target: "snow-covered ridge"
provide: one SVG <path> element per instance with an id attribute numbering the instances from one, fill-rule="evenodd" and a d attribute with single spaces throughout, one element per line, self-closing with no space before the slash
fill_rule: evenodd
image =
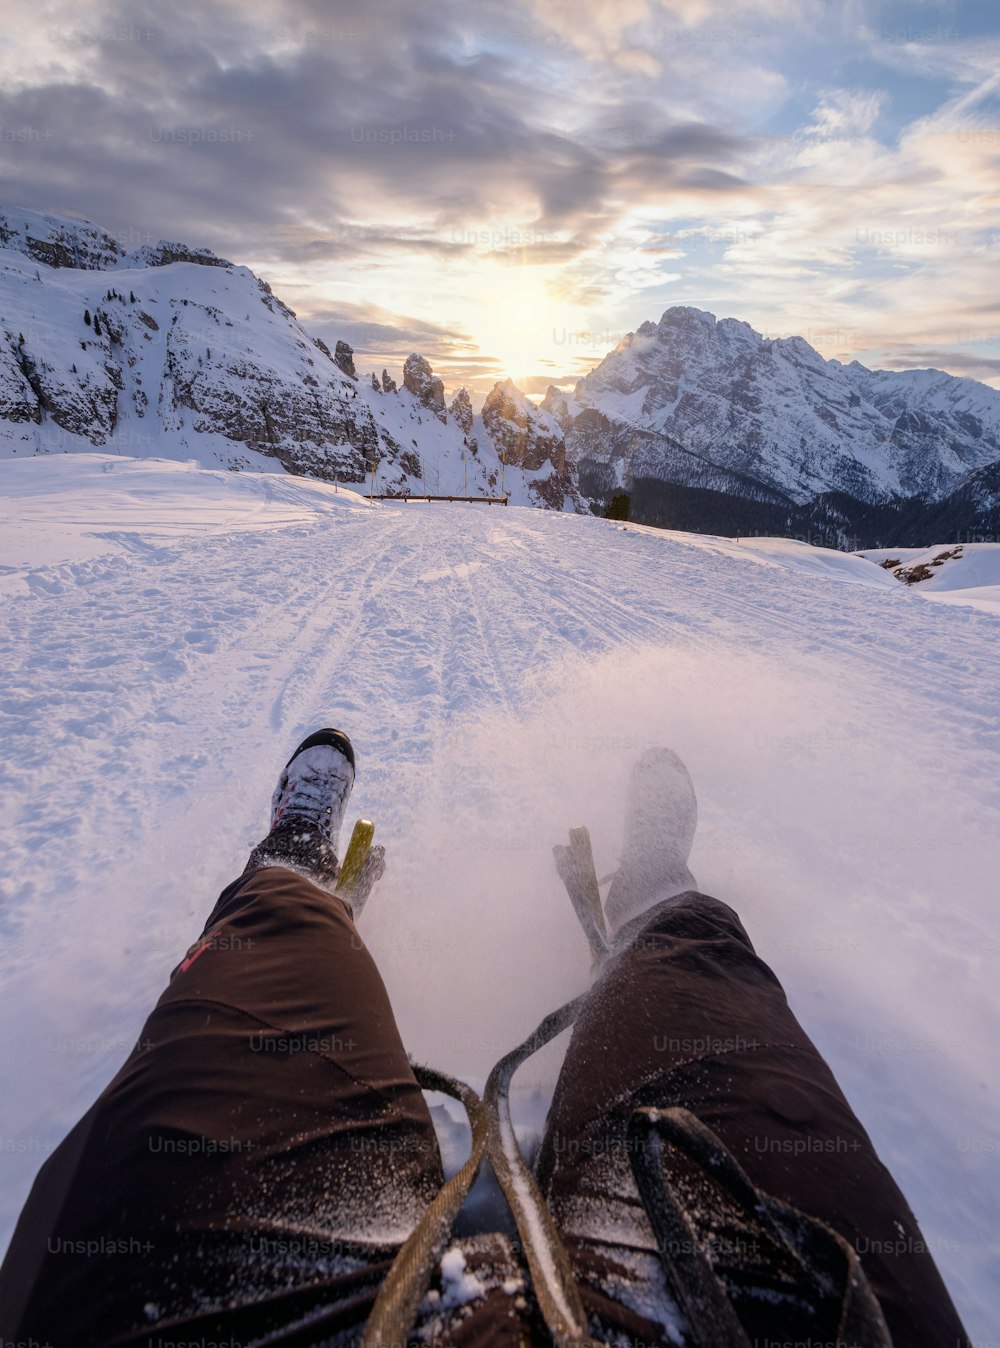
<path id="1" fill-rule="evenodd" d="M 1000 393 L 976 381 L 930 370 L 893 373 L 825 359 L 802 337 L 770 340 L 742 322 L 681 305 L 667 309 L 658 323 L 645 322 L 577 384 L 571 396 L 551 387 L 542 406 L 557 416 L 566 433 L 569 454 L 583 476 L 609 490 L 645 477 L 801 504 L 824 492 L 840 491 L 867 503 L 914 496 L 934 501 L 956 489 L 970 473 L 1000 460 Z"/>
<path id="2" fill-rule="evenodd" d="M 467 395 L 446 409 L 430 365 L 415 353 L 406 364 L 412 377 L 398 390 L 390 379 L 364 378 L 355 370 L 350 346 L 339 342 L 335 353 L 306 333 L 293 312 L 251 270 L 181 243 L 162 241 L 127 251 L 113 235 L 86 221 L 20 210 L 0 212 L 0 454 L 7 456 L 104 448 L 128 455 L 194 458 L 207 466 L 264 467 L 263 459 L 275 459 L 291 472 L 349 483 L 363 483 L 376 464 L 375 486 L 382 491 L 495 495 L 502 489 L 516 503 L 582 509 L 565 464 L 527 451 L 551 430 L 550 419 L 530 408 L 527 419 L 541 429 L 522 446 L 500 421 L 472 426 Z"/>
<path id="3" fill-rule="evenodd" d="M 464 389 L 446 406 L 442 382 L 419 353 L 409 355 L 399 387 L 386 372 L 358 372 L 350 346 L 340 340 L 333 352 L 303 329 L 292 310 L 248 269 L 177 241 L 133 246 L 86 221 L 21 210 L 0 213 L 0 455 L 108 448 L 129 455 L 193 458 L 210 467 L 248 468 L 274 459 L 292 472 L 347 483 L 370 481 L 382 492 L 509 496 L 513 502 L 579 511 L 630 493 L 633 518 L 649 523 L 728 534 L 791 534 L 821 539 L 849 549 L 963 534 L 1000 535 L 1000 393 L 977 382 L 932 371 L 886 372 L 824 360 L 802 337 L 768 340 L 745 323 L 678 306 L 632 332 L 567 395 L 552 387 L 539 409 L 508 381 L 493 387 L 478 418 Z"/>

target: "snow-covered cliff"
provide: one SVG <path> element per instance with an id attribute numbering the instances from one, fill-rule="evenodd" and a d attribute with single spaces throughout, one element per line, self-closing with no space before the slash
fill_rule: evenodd
<path id="1" fill-rule="evenodd" d="M 501 483 L 515 503 L 582 509 L 561 454 L 561 433 L 553 444 L 556 460 L 535 456 L 523 462 L 508 450 L 503 416 L 474 428 L 466 423 L 466 399 L 451 414 L 445 409 L 440 381 L 417 353 L 408 358 L 405 386 L 358 376 L 349 346 L 340 342 L 335 353 L 306 333 L 291 310 L 251 270 L 182 244 L 165 242 L 126 253 L 112 235 L 85 221 L 24 210 L 0 212 L 0 452 L 8 456 L 105 447 L 136 456 L 193 457 L 211 466 L 261 466 L 260 456 L 277 460 L 292 472 L 358 484 L 376 463 L 376 484 L 382 491 L 497 493 Z M 550 419 L 528 405 L 528 422 L 543 427 L 537 441 L 552 430 Z"/>
<path id="2" fill-rule="evenodd" d="M 568 452 L 586 488 L 608 490 L 651 478 L 778 502 L 803 503 L 824 492 L 842 492 L 867 503 L 917 495 L 933 501 L 954 490 L 968 474 L 1000 459 L 1000 393 L 978 382 L 933 371 L 887 372 L 825 359 L 801 337 L 769 340 L 743 322 L 687 307 L 674 307 L 629 335 L 567 395 L 552 387 L 541 406 L 557 417 L 566 434 Z"/>

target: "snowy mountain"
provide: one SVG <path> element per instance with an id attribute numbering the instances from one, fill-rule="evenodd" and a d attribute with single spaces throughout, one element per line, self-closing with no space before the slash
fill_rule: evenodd
<path id="1" fill-rule="evenodd" d="M 199 249 L 166 240 L 127 253 L 113 235 L 86 221 L 19 210 L 0 214 L 0 456 L 107 448 L 129 456 L 191 458 L 209 467 L 276 469 L 354 485 L 374 477 L 377 490 L 415 494 L 508 495 L 514 503 L 596 512 L 623 494 L 634 521 L 720 534 L 789 534 L 845 548 L 927 544 L 937 537 L 996 537 L 1000 531 L 1000 391 L 932 370 L 893 373 L 823 359 L 802 337 L 769 340 L 742 322 L 679 306 L 630 334 L 567 394 L 552 387 L 538 408 L 509 381 L 495 385 L 477 416 L 464 388 L 447 405 L 442 381 L 420 353 L 408 356 L 399 387 L 387 372 L 360 374 L 347 342 L 330 351 L 251 270 Z"/>
<path id="2" fill-rule="evenodd" d="M 498 494 L 502 486 L 515 503 L 582 509 L 564 460 L 559 429 L 523 399 L 510 407 L 511 427 L 500 414 L 479 425 L 467 424 L 468 397 L 446 410 L 441 383 L 420 355 L 408 358 L 401 389 L 387 376 L 359 377 L 350 347 L 341 341 L 334 353 L 306 333 L 288 307 L 252 271 L 209 253 L 166 241 L 127 253 L 113 236 L 88 222 L 25 210 L 0 212 L 0 452 L 7 456 L 101 447 L 136 456 L 194 457 L 208 466 L 264 467 L 261 456 L 276 460 L 291 472 L 348 483 L 362 483 L 377 462 L 376 487 L 382 491 Z M 533 450 L 551 440 L 559 463 Z"/>
<path id="3" fill-rule="evenodd" d="M 801 337 L 768 340 L 745 323 L 687 307 L 674 307 L 629 335 L 567 395 L 552 386 L 541 406 L 558 418 L 584 494 L 607 498 L 617 491 L 634 493 L 640 518 L 652 518 L 664 499 L 663 484 L 779 508 L 762 514 L 773 527 L 783 511 L 791 523 L 838 510 L 848 530 L 860 507 L 894 506 L 901 501 L 937 502 L 965 489 L 974 474 L 1000 462 L 1000 393 L 978 382 L 930 370 L 893 373 L 825 359 Z M 803 509 L 827 495 L 823 510 Z M 749 521 L 743 532 L 751 531 L 754 511 L 743 510 Z"/>

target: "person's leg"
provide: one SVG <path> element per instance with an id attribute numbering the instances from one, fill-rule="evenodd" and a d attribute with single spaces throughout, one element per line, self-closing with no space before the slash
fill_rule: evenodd
<path id="1" fill-rule="evenodd" d="M 625 1129 L 634 1109 L 643 1106 L 687 1108 L 714 1131 L 761 1190 L 828 1224 L 854 1248 L 882 1308 L 896 1347 L 964 1343 L 964 1331 L 911 1212 L 822 1058 L 793 1015 L 775 974 L 758 958 L 734 911 L 713 899 L 694 892 L 670 899 L 626 929 L 627 939 L 599 977 L 576 1024 L 551 1110 L 539 1162 L 540 1181 L 585 1282 L 656 1321 L 670 1323 L 670 1305 L 659 1269 L 655 1239 L 632 1175 Z"/>
<path id="2" fill-rule="evenodd" d="M 794 1018 L 776 975 L 760 960 L 734 911 L 699 892 L 687 864 L 698 820 L 694 787 L 682 761 L 668 749 L 644 752 L 634 768 L 627 799 L 624 855 L 604 905 L 616 952 L 607 961 L 578 1018 L 551 1108 L 538 1165 L 540 1180 L 584 1282 L 598 1295 L 593 1307 L 621 1322 L 622 1307 L 662 1328 L 677 1323 L 650 1222 L 633 1177 L 627 1128 L 634 1109 L 684 1107 L 715 1132 L 759 1190 L 827 1224 L 855 1249 L 898 1347 L 959 1343 L 963 1330 L 911 1212 L 818 1051 Z M 725 1249 L 726 1237 L 712 1247 L 717 1269 L 748 1252 Z M 739 1284 L 739 1272 L 729 1269 L 731 1286 Z M 683 1187 L 690 1175 L 672 1176 Z"/>
<path id="3" fill-rule="evenodd" d="M 66 1346 L 165 1341 L 175 1329 L 244 1342 L 326 1306 L 325 1328 L 361 1324 L 392 1256 L 441 1184 L 441 1164 L 431 1119 L 400 1041 L 386 989 L 344 903 L 298 871 L 270 864 L 246 873 L 223 892 L 200 939 L 179 965 L 121 1071 L 43 1169 L 23 1212 L 0 1277 L 3 1338 Z"/>

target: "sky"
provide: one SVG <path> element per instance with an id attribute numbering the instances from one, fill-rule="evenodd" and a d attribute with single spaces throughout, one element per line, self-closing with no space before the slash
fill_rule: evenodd
<path id="1" fill-rule="evenodd" d="M 462 384 L 481 394 L 507 376 L 532 395 L 572 383 L 638 325 L 678 303 L 745 320 L 768 337 L 803 335 L 825 356 L 894 369 L 932 366 L 1000 386 L 1000 10 L 992 0 L 902 4 L 872 0 L 442 0 L 175 0 L 165 3 L 5 0 L 0 49 L 0 203 L 85 216 L 113 232 L 127 249 L 164 238 L 210 249 L 263 275 L 315 336 L 352 343 L 359 368 L 398 370 L 410 350 L 426 355 L 450 392 Z"/>

